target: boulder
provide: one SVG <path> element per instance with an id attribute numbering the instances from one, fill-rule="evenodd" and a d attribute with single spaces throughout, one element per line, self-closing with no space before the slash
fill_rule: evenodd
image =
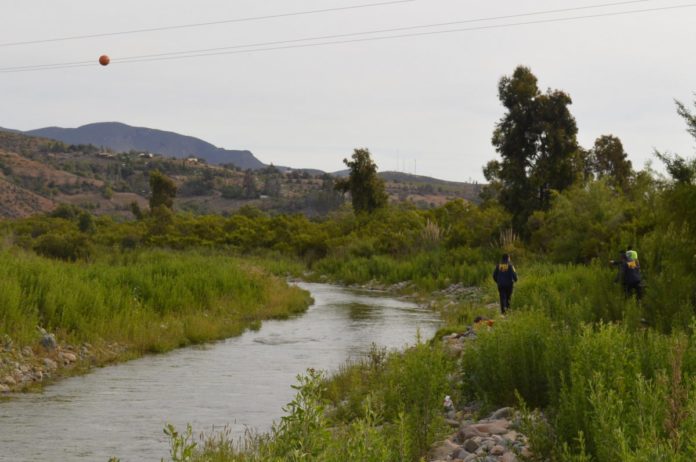
<path id="1" fill-rule="evenodd" d="M 471 425 L 475 430 L 486 435 L 491 435 L 495 434 L 500 435 L 508 433 L 508 428 L 511 424 L 506 420 L 497 420 L 489 422 L 481 423 Z"/>
<path id="2" fill-rule="evenodd" d="M 66 352 L 60 352 L 59 357 L 66 365 L 74 362 L 77 361 L 77 357 L 74 353 Z"/>
<path id="3" fill-rule="evenodd" d="M 46 350 L 51 351 L 55 350 L 57 347 L 57 342 L 54 335 L 53 334 L 45 333 L 41 338 L 39 342 L 41 346 L 45 348 Z"/>
<path id="4" fill-rule="evenodd" d="M 473 439 L 468 439 L 463 443 L 463 448 L 470 453 L 475 453 L 477 449 L 478 449 L 480 445 Z"/>
<path id="5" fill-rule="evenodd" d="M 441 442 L 434 446 L 430 451 L 428 455 L 428 460 L 450 460 L 450 455 L 457 453 L 460 449 L 460 447 L 449 439 Z"/>
<path id="6" fill-rule="evenodd" d="M 58 368 L 58 364 L 53 360 L 49 358 L 44 358 L 43 361 L 44 365 L 49 371 L 53 371 L 57 369 Z"/>
<path id="7" fill-rule="evenodd" d="M 492 414 L 489 418 L 491 420 L 495 420 L 506 419 L 510 418 L 513 414 L 513 409 L 510 407 L 505 407 L 500 409 L 499 409 Z"/>

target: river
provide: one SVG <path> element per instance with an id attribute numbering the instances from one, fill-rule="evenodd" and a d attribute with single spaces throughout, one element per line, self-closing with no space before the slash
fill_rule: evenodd
<path id="1" fill-rule="evenodd" d="M 440 322 L 437 314 L 409 302 L 366 291 L 357 291 L 324 284 L 299 283 L 301 287 L 311 292 L 315 302 L 306 313 L 288 320 L 264 322 L 259 331 L 247 331 L 243 335 L 207 345 L 180 349 L 166 354 L 149 356 L 118 365 L 97 369 L 84 376 L 69 378 L 47 387 L 42 393 L 16 395 L 9 401 L 0 403 L 0 461 L 16 462 L 45 461 L 107 461 L 113 455 L 124 461 L 157 461 L 168 454 L 168 441 L 162 430 L 166 423 L 172 423 L 182 431 L 189 422 L 197 433 L 227 427 L 236 435 L 241 435 L 246 428 L 267 431 L 273 422 L 282 416 L 282 407 L 293 398 L 296 376 L 310 367 L 331 372 L 348 360 L 357 358 L 369 351 L 373 343 L 391 349 L 414 343 L 419 329 L 425 340 L 432 336 Z"/>

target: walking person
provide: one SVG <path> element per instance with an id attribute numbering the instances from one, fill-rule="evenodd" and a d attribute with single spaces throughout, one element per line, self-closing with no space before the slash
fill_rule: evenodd
<path id="1" fill-rule="evenodd" d="M 623 285 L 626 296 L 628 298 L 634 294 L 639 302 L 641 301 L 643 293 L 642 276 L 640 270 L 640 266 L 637 260 L 630 258 L 627 251 L 627 257 L 621 264 L 621 272 L 623 279 Z"/>
<path id="2" fill-rule="evenodd" d="M 505 314 L 510 307 L 510 303 L 514 284 L 518 280 L 516 272 L 508 254 L 503 254 L 501 261 L 495 268 L 493 274 L 493 278 L 496 283 L 497 284 L 500 298 L 501 314 Z"/>

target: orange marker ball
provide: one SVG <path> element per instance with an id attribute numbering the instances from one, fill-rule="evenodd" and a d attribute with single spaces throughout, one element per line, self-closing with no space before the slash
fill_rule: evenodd
<path id="1" fill-rule="evenodd" d="M 99 63 L 103 66 L 107 66 L 110 62 L 110 58 L 106 55 L 101 55 L 99 58 Z"/>

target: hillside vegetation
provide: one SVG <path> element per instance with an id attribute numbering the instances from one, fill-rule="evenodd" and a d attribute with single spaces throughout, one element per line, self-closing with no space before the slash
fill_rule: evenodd
<path id="1" fill-rule="evenodd" d="M 72 144 L 0 130 L 0 216 L 10 218 L 24 217 L 36 213 L 49 212 L 61 204 L 75 205 L 97 214 L 132 219 L 131 204 L 146 205 L 150 194 L 149 173 L 155 170 L 162 171 L 174 180 L 179 189 L 176 199 L 176 209 L 197 214 L 229 214 L 249 204 L 271 213 L 301 213 L 311 216 L 322 216 L 340 207 L 345 199 L 334 188 L 335 178 L 322 172 L 259 166 L 253 170 L 243 170 L 235 163 L 217 164 L 209 163 L 194 149 L 184 143 L 181 148 L 195 153 L 183 159 L 154 154 L 146 150 L 132 150 L 121 152 L 88 144 Z M 454 198 L 477 200 L 479 185 L 441 181 L 425 177 L 388 173 L 387 190 L 391 201 L 409 201 L 421 208 L 434 207 Z"/>

